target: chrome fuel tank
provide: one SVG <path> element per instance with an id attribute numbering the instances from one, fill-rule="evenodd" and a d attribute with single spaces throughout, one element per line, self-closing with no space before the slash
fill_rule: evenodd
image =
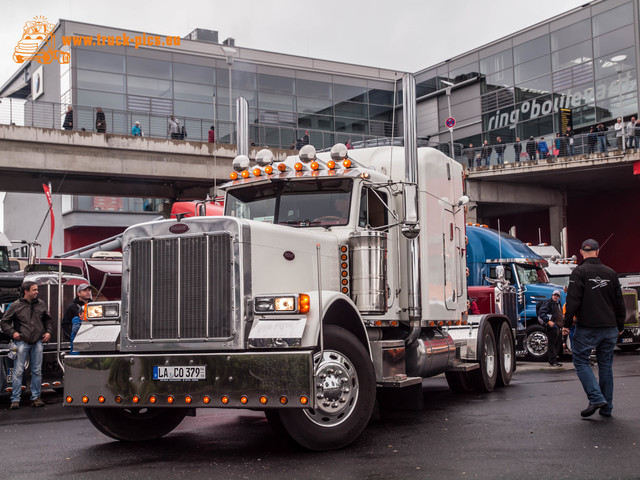
<path id="1" fill-rule="evenodd" d="M 350 236 L 349 241 L 351 268 L 352 299 L 361 313 L 366 314 L 384 314 L 387 310 L 387 300 L 386 296 L 387 274 L 386 262 L 387 252 L 387 236 L 386 232 L 370 231 L 355 231 Z"/>

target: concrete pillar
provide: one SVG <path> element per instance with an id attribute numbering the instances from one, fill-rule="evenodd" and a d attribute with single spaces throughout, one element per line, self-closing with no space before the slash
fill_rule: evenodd
<path id="1" fill-rule="evenodd" d="M 549 207 L 549 217 L 551 244 L 559 251 L 561 251 L 561 231 L 564 226 L 563 215 L 563 210 L 562 205 L 554 205 Z"/>
<path id="2" fill-rule="evenodd" d="M 477 223 L 477 203 L 472 201 L 469 201 L 467 205 L 466 221 L 469 223 Z"/>

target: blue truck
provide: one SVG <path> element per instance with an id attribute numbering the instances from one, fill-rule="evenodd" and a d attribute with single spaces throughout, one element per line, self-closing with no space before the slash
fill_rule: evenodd
<path id="1" fill-rule="evenodd" d="M 562 286 L 550 283 L 545 270 L 548 261 L 535 253 L 525 244 L 511 235 L 477 224 L 468 224 L 466 228 L 468 281 L 468 286 L 481 286 L 490 285 L 489 279 L 497 279 L 497 266 L 503 265 L 506 280 L 518 290 L 518 312 L 519 318 L 516 336 L 516 351 L 519 356 L 536 361 L 547 360 L 548 338 L 543 327 L 539 324 L 536 313 L 536 304 L 544 301 L 549 298 L 554 290 L 561 290 L 561 304 L 566 302 L 566 294 Z"/>

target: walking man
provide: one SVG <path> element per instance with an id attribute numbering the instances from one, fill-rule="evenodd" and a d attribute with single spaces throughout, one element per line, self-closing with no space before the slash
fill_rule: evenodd
<path id="1" fill-rule="evenodd" d="M 623 329 L 625 310 L 621 289 L 616 272 L 601 263 L 598 257 L 600 247 L 595 239 L 587 239 L 582 244 L 580 253 L 584 259 L 578 267 L 571 273 L 568 289 L 563 334 L 568 334 L 575 315 L 576 323 L 572 344 L 572 356 L 577 375 L 589 400 L 588 407 L 581 412 L 581 417 L 589 417 L 599 410 L 600 416 L 611 417 L 613 405 L 613 353 L 619 334 Z M 590 366 L 589 356 L 595 347 L 598 366 L 598 382 Z"/>
<path id="2" fill-rule="evenodd" d="M 38 298 L 38 287 L 36 283 L 31 281 L 24 281 L 20 288 L 23 297 L 11 304 L 3 316 L 0 325 L 2 332 L 13 340 L 17 348 L 17 356 L 14 362 L 11 401 L 10 409 L 19 409 L 23 375 L 28 358 L 31 370 L 31 407 L 41 407 L 45 405 L 40 397 L 41 391 L 42 376 L 41 372 L 43 353 L 43 344 L 51 340 L 52 328 L 52 320 L 43 301 Z"/>
<path id="3" fill-rule="evenodd" d="M 560 304 L 561 292 L 558 290 L 554 290 L 551 297 L 543 302 L 540 308 L 538 318 L 545 328 L 548 339 L 548 361 L 550 366 L 559 367 L 563 365 L 557 361 L 557 354 L 561 345 L 562 336 L 560 334 L 560 330 L 563 325 L 563 319 L 562 308 Z"/>

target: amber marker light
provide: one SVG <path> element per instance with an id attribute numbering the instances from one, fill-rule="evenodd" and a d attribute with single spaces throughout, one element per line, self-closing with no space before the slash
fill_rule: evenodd
<path id="1" fill-rule="evenodd" d="M 300 313 L 308 313 L 310 310 L 310 299 L 309 295 L 305 294 L 300 294 L 298 300 L 298 308 Z"/>
<path id="2" fill-rule="evenodd" d="M 261 396 L 260 399 L 260 403 L 263 404 L 267 404 L 268 402 L 268 398 L 265 396 Z"/>
<path id="3" fill-rule="evenodd" d="M 348 265 L 346 264 L 348 263 L 344 262 L 341 264 L 341 268 L 346 269 Z"/>
<path id="4" fill-rule="evenodd" d="M 347 294 L 348 292 L 348 288 L 344 287 L 343 289 L 342 287 L 342 293 Z"/>
<path id="5" fill-rule="evenodd" d="M 277 167 L 280 172 L 282 172 L 286 171 L 286 164 L 282 163 L 279 163 Z"/>
<path id="6" fill-rule="evenodd" d="M 248 402 L 248 398 L 245 396 L 241 396 L 240 401 L 242 404 L 246 404 Z"/>
<path id="7" fill-rule="evenodd" d="M 227 404 L 229 403 L 229 397 L 225 396 L 224 395 L 221 399 L 221 402 L 226 405 Z"/>
<path id="8" fill-rule="evenodd" d="M 303 167 L 302 163 L 299 162 L 294 165 L 294 169 L 297 171 L 301 171 Z"/>
<path id="9" fill-rule="evenodd" d="M 270 165 L 269 165 L 265 167 L 264 170 L 266 174 L 272 174 L 273 172 L 273 167 Z"/>
<path id="10" fill-rule="evenodd" d="M 304 405 L 308 404 L 308 398 L 305 396 L 301 396 L 300 399 L 300 403 Z"/>
<path id="11" fill-rule="evenodd" d="M 241 176 L 246 179 L 247 178 L 251 175 L 250 174 L 248 170 L 244 170 L 243 172 L 242 170 Z"/>
<path id="12" fill-rule="evenodd" d="M 115 399 L 116 403 L 120 404 L 122 401 L 122 397 L 120 396 L 116 396 Z"/>
<path id="13" fill-rule="evenodd" d="M 279 400 L 282 405 L 286 405 L 288 402 L 288 400 L 286 396 L 281 396 Z"/>
<path id="14" fill-rule="evenodd" d="M 254 168 L 253 171 L 253 175 L 257 177 L 261 175 L 262 173 L 260 169 L 258 168 Z"/>
<path id="15" fill-rule="evenodd" d="M 72 403 L 73 401 L 73 397 L 69 396 L 66 397 L 66 402 L 68 403 Z"/>
<path id="16" fill-rule="evenodd" d="M 328 169 L 333 170 L 335 167 L 336 166 L 334 161 L 332 160 L 331 160 L 327 162 L 327 165 Z"/>
<path id="17" fill-rule="evenodd" d="M 238 173 L 234 171 L 235 172 L 231 172 L 230 175 L 229 174 L 231 180 L 237 180 L 238 176 Z"/>
<path id="18" fill-rule="evenodd" d="M 84 403 L 88 403 L 89 400 L 88 396 L 83 396 L 82 398 L 82 402 Z"/>
<path id="19" fill-rule="evenodd" d="M 149 399 L 149 401 L 151 404 L 155 404 L 157 401 L 157 397 L 153 396 L 152 395 Z"/>
<path id="20" fill-rule="evenodd" d="M 190 396 L 186 396 L 185 399 L 185 403 L 189 404 L 192 403 L 192 397 Z"/>
<path id="21" fill-rule="evenodd" d="M 168 396 L 167 401 L 169 404 L 173 404 L 175 399 L 174 398 L 173 396 Z"/>
<path id="22" fill-rule="evenodd" d="M 347 247 L 346 246 L 342 246 L 340 250 L 342 251 L 340 252 L 345 252 L 347 251 Z"/>
<path id="23" fill-rule="evenodd" d="M 349 167 L 350 169 L 352 164 L 351 160 L 347 159 L 346 158 L 343 162 L 343 166 L 348 169 Z"/>
<path id="24" fill-rule="evenodd" d="M 342 279 L 342 283 L 343 285 L 347 285 L 348 284 L 348 280 L 346 279 Z"/>
<path id="25" fill-rule="evenodd" d="M 98 402 L 100 403 L 104 403 L 105 401 L 105 397 L 103 396 L 99 396 L 98 398 Z"/>
<path id="26" fill-rule="evenodd" d="M 344 261 L 348 260 L 347 259 L 347 255 L 346 254 L 342 254 L 341 256 L 341 260 Z"/>
<path id="27" fill-rule="evenodd" d="M 210 403 L 210 398 L 209 396 L 205 396 L 203 399 L 203 403 L 208 404 Z"/>
<path id="28" fill-rule="evenodd" d="M 310 163 L 310 168 L 315 171 L 316 170 L 318 170 L 319 166 L 320 165 L 316 162 L 314 161 Z"/>

